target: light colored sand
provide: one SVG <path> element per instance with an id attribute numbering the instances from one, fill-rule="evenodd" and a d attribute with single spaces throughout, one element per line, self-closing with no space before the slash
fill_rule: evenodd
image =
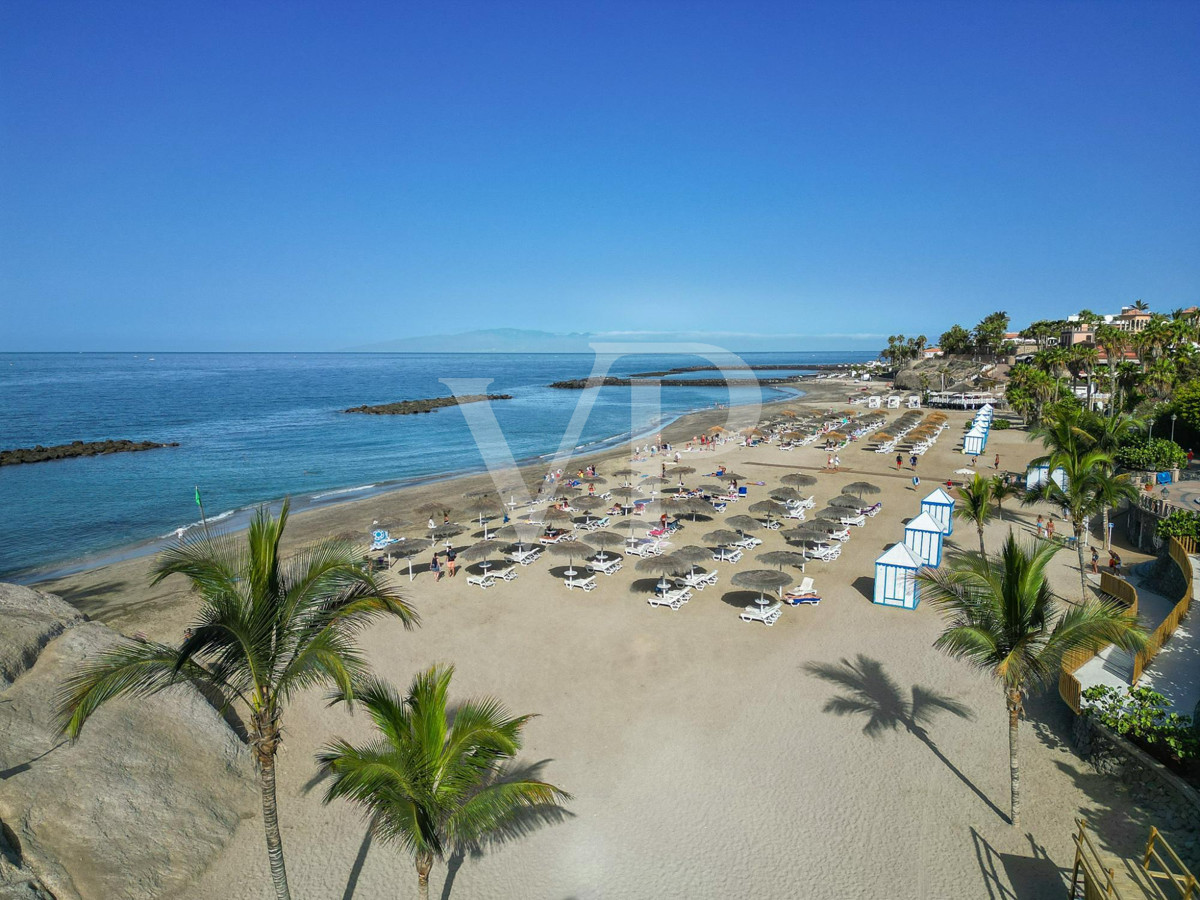
<path id="1" fill-rule="evenodd" d="M 921 461 L 922 491 L 910 490 L 911 472 L 894 473 L 894 459 L 852 446 L 842 451 L 843 473 L 819 475 L 818 502 L 865 474 L 885 488 L 883 513 L 853 535 L 840 560 L 807 568 L 825 597 L 819 607 L 788 609 L 773 629 L 737 620 L 748 594 L 730 587 L 731 566 L 720 564 L 721 580 L 677 612 L 648 608 L 631 565 L 590 594 L 566 590 L 547 570 L 563 566 L 555 557 L 522 570 L 519 579 L 481 593 L 460 577 L 434 585 L 425 572 L 410 586 L 424 625 L 413 634 L 384 623 L 362 639 L 377 672 L 403 685 L 417 669 L 439 660 L 456 664 L 456 694 L 497 694 L 516 712 L 540 712 L 528 729 L 527 760 L 547 760 L 544 776 L 575 794 L 570 819 L 464 863 L 445 892 L 446 865 L 435 867 L 432 896 L 467 898 L 720 897 L 1063 897 L 1058 871 L 1071 865 L 1073 817 L 1084 813 L 1099 825 L 1103 842 L 1128 850 L 1144 840 L 1148 820 L 1113 784 L 1091 773 L 1062 743 L 1067 715 L 1054 695 L 1032 699 L 1022 731 L 1024 822 L 1019 832 L 1005 823 L 1008 804 L 1005 716 L 999 692 L 990 681 L 931 648 L 941 622 L 928 605 L 910 613 L 869 604 L 873 558 L 902 536 L 901 521 L 917 513 L 919 498 L 964 461 L 955 450 L 961 413 L 942 439 Z M 299 698 L 288 711 L 279 786 L 285 844 L 295 897 L 373 899 L 415 896 L 415 875 L 403 853 L 364 840 L 366 823 L 347 803 L 323 806 L 312 784 L 314 751 L 334 735 L 363 739 L 370 730 L 364 718 L 326 709 L 319 692 Z M 863 733 L 865 717 L 824 712 L 828 698 L 845 691 L 804 667 L 861 658 L 876 662 L 904 700 L 918 684 L 970 707 L 970 721 L 944 713 L 929 722 L 925 739 L 899 726 L 873 737 Z M 172 638 L 183 626 L 194 602 L 174 583 L 152 591 L 144 586 L 146 562 L 135 560 L 49 586 L 120 627 Z M 269 893 L 260 823 L 252 819 L 186 898 L 267 898 Z M 769 487 L 749 489 L 752 503 L 789 471 L 820 469 L 826 454 L 812 449 L 785 453 L 770 447 L 703 455 L 702 472 L 721 461 Z M 994 432 L 987 463 L 998 449 L 1004 466 L 1018 471 L 1036 452 L 1019 432 Z M 347 507 L 298 520 L 294 538 L 334 531 L 365 514 Z M 1055 585 L 1067 595 L 1079 589 L 1073 554 L 1056 559 Z M 867 692 L 885 707 L 896 705 L 890 687 L 875 682 Z M 676 543 L 696 543 L 714 524 L 689 525 Z M 954 539 L 975 547 L 975 531 L 959 523 Z M 1008 524 L 989 526 L 989 545 L 997 545 Z M 762 550 L 785 546 L 773 533 Z M 1038 511 L 1019 511 L 1023 528 Z"/>

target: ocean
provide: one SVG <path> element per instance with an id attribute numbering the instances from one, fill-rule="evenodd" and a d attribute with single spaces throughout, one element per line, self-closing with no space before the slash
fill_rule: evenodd
<path id="1" fill-rule="evenodd" d="M 422 415 L 380 416 L 342 413 L 347 407 L 450 395 L 443 378 L 491 379 L 470 392 L 511 394 L 513 399 L 490 404 L 512 455 L 521 463 L 556 453 L 582 392 L 547 388 L 552 381 L 586 377 L 594 370 L 592 354 L 428 354 L 82 353 L 78 354 L 0 354 L 0 449 L 111 439 L 179 442 L 178 448 L 0 467 L 0 577 L 25 579 L 134 545 L 159 541 L 199 519 L 193 489 L 199 487 L 210 523 L 232 520 L 259 503 L 292 496 L 297 507 L 354 499 L 407 483 L 481 470 L 483 457 L 460 408 L 449 407 Z M 649 433 L 681 414 L 722 404 L 736 405 L 777 399 L 795 390 L 727 387 L 601 388 L 573 448 L 583 453 Z M 874 355 L 862 352 L 740 353 L 748 365 L 863 362 Z M 617 358 L 608 374 L 621 375 L 706 363 L 696 356 L 647 354 Z"/>

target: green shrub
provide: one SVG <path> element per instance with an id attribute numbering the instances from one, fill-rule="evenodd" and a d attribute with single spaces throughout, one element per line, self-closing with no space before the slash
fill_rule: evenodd
<path id="1" fill-rule="evenodd" d="M 1138 437 L 1118 449 L 1115 455 L 1117 463 L 1126 469 L 1135 470 L 1162 471 L 1185 467 L 1187 462 L 1186 453 L 1179 445 L 1167 439 L 1155 438 L 1148 440 Z"/>
<path id="2" fill-rule="evenodd" d="M 1191 717 L 1167 711 L 1169 704 L 1165 697 L 1147 688 L 1131 688 L 1124 692 L 1104 685 L 1096 685 L 1085 690 L 1082 696 L 1087 702 L 1083 709 L 1083 714 L 1094 718 L 1113 731 L 1180 761 L 1200 758 L 1200 739 L 1193 727 Z"/>
<path id="3" fill-rule="evenodd" d="M 1010 428 L 1011 424 L 1007 419 L 1001 418 L 994 418 L 990 427 L 994 430 L 1006 430 Z"/>
<path id="4" fill-rule="evenodd" d="M 1156 535 L 1164 540 L 1170 537 L 1189 537 L 1200 540 L 1200 516 L 1188 510 L 1180 509 L 1174 509 L 1167 517 L 1159 521 L 1156 527 Z"/>

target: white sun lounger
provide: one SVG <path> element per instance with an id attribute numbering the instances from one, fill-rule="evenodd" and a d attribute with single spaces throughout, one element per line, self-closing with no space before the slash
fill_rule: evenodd
<path id="1" fill-rule="evenodd" d="M 525 566 L 529 565 L 539 558 L 542 552 L 540 547 L 534 547 L 524 551 L 513 551 L 507 557 L 513 562 Z"/>
<path id="2" fill-rule="evenodd" d="M 564 531 L 563 533 L 553 537 L 543 536 L 539 538 L 539 542 L 546 545 L 555 544 L 561 541 L 570 539 L 572 532 L 570 531 Z"/>
<path id="3" fill-rule="evenodd" d="M 495 583 L 495 578 L 491 573 L 488 573 L 476 576 L 468 576 L 467 581 L 468 585 L 476 585 L 483 589 L 493 586 Z"/>
<path id="4" fill-rule="evenodd" d="M 501 579 L 507 581 L 513 581 L 517 576 L 516 566 L 511 565 L 506 568 L 500 569 L 489 570 L 488 574 L 495 579 Z"/>
<path id="5" fill-rule="evenodd" d="M 822 561 L 831 561 L 835 560 L 840 556 L 841 550 L 840 546 L 821 546 L 808 551 L 810 558 Z"/>
<path id="6" fill-rule="evenodd" d="M 785 518 L 802 522 L 806 521 L 806 516 L 803 508 L 796 506 L 796 507 L 788 509 L 785 515 Z"/>
<path id="7" fill-rule="evenodd" d="M 840 519 L 840 523 L 844 526 L 852 526 L 861 527 L 865 526 L 866 520 L 866 515 L 860 512 L 858 515 L 852 516 L 845 516 Z"/>
<path id="8" fill-rule="evenodd" d="M 776 602 L 764 607 L 753 605 L 747 606 L 739 617 L 743 622 L 761 622 L 769 626 L 773 625 L 781 615 L 782 603 Z"/>
<path id="9" fill-rule="evenodd" d="M 703 590 L 706 586 L 713 585 L 717 582 L 718 574 L 715 571 L 711 572 L 698 572 L 694 574 L 679 577 L 674 581 L 682 587 L 698 590 Z"/>
<path id="10" fill-rule="evenodd" d="M 835 541 L 846 542 L 849 540 L 850 534 L 848 527 L 843 526 L 843 527 L 830 532 L 830 539 Z"/>
<path id="11" fill-rule="evenodd" d="M 761 545 L 763 543 L 762 540 L 752 536 L 747 536 L 731 545 L 734 546 L 749 550 Z"/>
<path id="12" fill-rule="evenodd" d="M 690 590 L 684 589 L 668 591 L 663 594 L 654 594 L 647 599 L 650 606 L 666 606 L 673 610 L 678 610 L 686 602 L 690 599 Z"/>
<path id="13" fill-rule="evenodd" d="M 713 556 L 714 561 L 720 561 L 733 563 L 737 563 L 741 560 L 743 555 L 742 550 L 738 549 L 730 549 L 726 547 L 722 547 L 717 549 Z"/>
<path id="14" fill-rule="evenodd" d="M 791 605 L 808 604 L 817 605 L 821 599 L 817 594 L 814 588 L 813 578 L 809 576 L 804 578 L 799 585 L 788 590 L 782 596 L 783 601 Z"/>
<path id="15" fill-rule="evenodd" d="M 587 565 L 588 571 L 607 575 L 614 575 L 623 568 L 622 560 L 614 556 L 603 562 L 593 561 Z"/>
<path id="16" fill-rule="evenodd" d="M 597 588 L 596 579 L 594 575 L 590 575 L 584 578 L 567 578 L 563 580 L 569 590 L 576 588 L 582 589 L 586 592 Z"/>

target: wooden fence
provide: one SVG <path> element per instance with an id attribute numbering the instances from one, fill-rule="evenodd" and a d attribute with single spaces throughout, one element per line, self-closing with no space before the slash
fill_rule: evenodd
<path id="1" fill-rule="evenodd" d="M 1150 636 L 1145 647 L 1135 655 L 1133 683 L 1136 683 L 1161 649 L 1174 633 L 1189 609 L 1193 598 L 1193 572 L 1189 554 L 1195 552 L 1195 541 L 1190 538 L 1172 538 L 1169 543 L 1169 554 L 1171 558 L 1180 569 L 1185 581 L 1185 586 L 1182 596 L 1170 612 Z"/>
<path id="2" fill-rule="evenodd" d="M 1065 654 L 1060 666 L 1059 693 L 1066 704 L 1078 715 L 1081 710 L 1081 684 L 1073 673 L 1109 646 L 1106 644 L 1093 650 L 1076 650 Z M 1138 599 L 1136 589 L 1128 582 L 1105 571 L 1100 573 L 1100 591 L 1128 607 L 1131 616 L 1138 616 Z"/>

